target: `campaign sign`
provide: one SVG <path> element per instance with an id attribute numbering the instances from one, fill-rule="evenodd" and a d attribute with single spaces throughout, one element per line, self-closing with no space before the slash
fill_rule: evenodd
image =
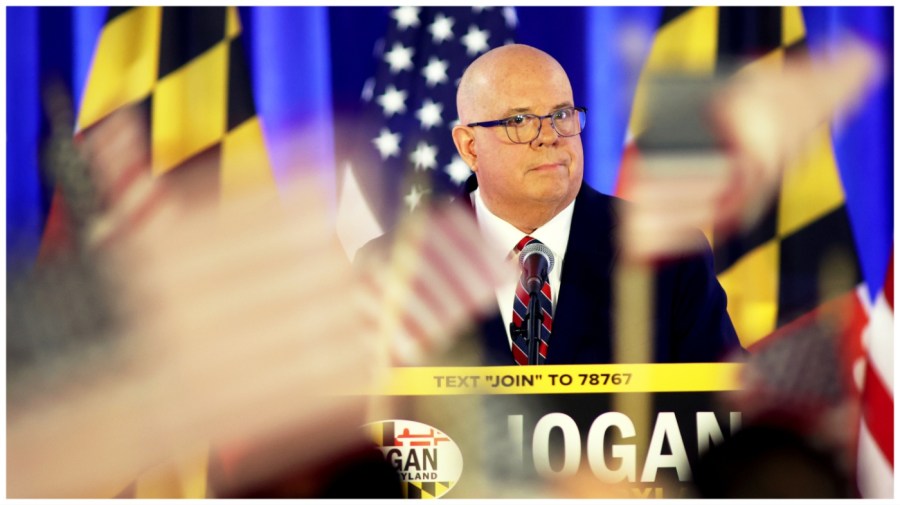
<path id="1" fill-rule="evenodd" d="M 534 367 L 444 367 L 395 369 L 387 394 L 394 397 L 404 418 L 370 424 L 379 434 L 383 454 L 400 473 L 402 479 L 421 489 L 420 483 L 429 482 L 427 496 L 417 490 L 407 494 L 411 497 L 485 498 L 624 497 L 690 497 L 690 483 L 699 458 L 710 446 L 723 442 L 741 426 L 741 413 L 723 409 L 715 399 L 718 392 L 737 389 L 740 364 L 642 364 L 638 365 L 557 365 Z M 412 442 L 423 444 L 414 450 Z"/>

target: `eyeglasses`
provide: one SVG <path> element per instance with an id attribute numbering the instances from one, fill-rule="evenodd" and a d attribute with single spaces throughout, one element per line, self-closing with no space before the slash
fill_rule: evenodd
<path id="1" fill-rule="evenodd" d="M 540 135 L 543 119 L 550 118 L 551 124 L 556 133 L 562 137 L 570 137 L 580 134 L 585 126 L 587 109 L 583 107 L 567 107 L 543 116 L 531 114 L 519 114 L 502 119 L 493 121 L 470 123 L 465 126 L 471 127 L 478 126 L 485 127 L 504 126 L 508 137 L 513 143 L 522 144 L 530 143 Z"/>

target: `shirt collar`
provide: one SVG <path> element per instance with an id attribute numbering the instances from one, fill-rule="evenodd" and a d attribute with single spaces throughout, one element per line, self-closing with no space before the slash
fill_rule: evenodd
<path id="1" fill-rule="evenodd" d="M 525 234 L 512 225 L 492 213 L 485 204 L 480 194 L 480 189 L 475 189 L 471 194 L 476 213 L 478 224 L 482 234 L 488 242 L 492 254 L 496 257 L 506 257 Z M 558 266 L 553 269 L 557 274 L 561 272 L 562 262 L 566 252 L 574 208 L 574 199 L 570 204 L 545 224 L 534 231 L 530 236 L 540 241 L 552 251 Z"/>

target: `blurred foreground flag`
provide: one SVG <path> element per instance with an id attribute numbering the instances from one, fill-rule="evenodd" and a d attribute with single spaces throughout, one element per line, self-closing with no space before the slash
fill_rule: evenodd
<path id="1" fill-rule="evenodd" d="M 357 263 L 363 267 L 364 300 L 360 305 L 370 326 L 378 329 L 385 355 L 384 362 L 396 366 L 419 366 L 440 358 L 441 353 L 448 350 L 460 336 L 456 333 L 494 309 L 496 287 L 515 277 L 516 271 L 510 264 L 486 254 L 477 225 L 468 209 L 458 203 L 439 203 L 428 205 L 402 220 L 391 244 L 385 244 L 390 250 L 369 250 Z M 479 361 L 480 356 L 468 356 Z"/>
<path id="2" fill-rule="evenodd" d="M 864 283 L 859 259 L 867 254 L 877 256 L 882 252 L 859 249 L 859 236 L 881 231 L 867 229 L 869 222 L 851 222 L 845 188 L 861 178 L 860 156 L 844 158 L 839 172 L 830 125 L 823 121 L 798 148 L 795 155 L 782 169 L 771 205 L 741 230 L 727 235 L 716 229 L 706 233 L 714 249 L 716 273 L 728 297 L 728 311 L 743 345 L 759 360 L 777 354 L 782 368 L 797 378 L 803 370 L 813 370 L 823 379 L 797 383 L 809 387 L 802 396 L 783 383 L 776 383 L 774 393 L 805 401 L 812 400 L 806 391 L 856 402 L 856 397 L 846 398 L 839 382 L 843 365 L 853 364 L 860 388 L 862 409 L 856 476 L 862 496 L 888 498 L 893 496 L 893 406 L 892 373 L 893 269 L 891 265 L 881 293 L 872 305 L 868 293 L 879 292 L 878 285 Z M 803 59 L 808 52 L 804 16 L 800 7 L 706 7 L 666 8 L 636 92 L 617 192 L 627 196 L 638 180 L 640 136 L 647 128 L 649 81 L 658 74 L 686 74 L 693 77 L 752 75 L 756 71 L 783 71 L 786 63 Z M 806 351 L 805 344 L 813 341 L 821 349 L 842 351 L 829 375 L 822 368 L 823 360 Z M 856 301 L 870 308 L 866 330 L 859 336 L 866 315 L 857 322 Z M 777 407 L 794 410 L 793 414 L 809 415 L 811 411 L 782 403 Z M 821 332 L 815 339 L 805 339 L 798 327 Z M 789 355 L 767 352 L 779 349 L 797 351 Z M 891 181 L 889 173 L 883 178 L 867 179 Z M 826 82 L 820 91 L 831 90 Z M 754 398 L 758 409 L 763 400 Z"/>
<path id="3" fill-rule="evenodd" d="M 145 110 L 149 124 L 151 173 L 155 177 L 189 177 L 198 184 L 191 187 L 218 198 L 226 198 L 244 189 L 275 188 L 252 96 L 236 7 L 148 7 L 110 7 L 95 49 L 76 124 L 76 133 L 90 128 L 121 107 L 135 105 Z M 42 254 L 67 242 L 60 215 L 64 202 L 57 191 L 50 212 L 42 246 Z"/>
<path id="4" fill-rule="evenodd" d="M 717 276 L 728 297 L 728 311 L 742 344 L 751 347 L 777 329 L 814 310 L 825 302 L 854 291 L 862 278 L 846 206 L 844 191 L 834 154 L 828 124 L 810 133 L 808 143 L 783 171 L 780 185 L 771 204 L 752 225 L 728 236 L 714 229 L 708 236 L 713 246 Z M 617 192 L 627 195 L 640 154 L 636 141 L 646 129 L 649 82 L 655 76 L 669 72 L 699 77 L 721 77 L 763 69 L 780 69 L 790 58 L 807 54 L 806 32 L 800 7 L 704 7 L 664 9 L 661 24 L 641 76 L 635 96 Z"/>
<path id="5" fill-rule="evenodd" d="M 231 200 L 245 192 L 274 191 L 275 187 L 251 90 L 236 7 L 187 8 L 185 7 L 110 7 L 94 51 L 75 126 L 76 135 L 91 144 L 91 133 L 106 127 L 90 150 L 94 152 L 90 176 L 100 189 L 100 204 L 108 207 L 93 232 L 94 244 L 108 245 L 111 238 L 134 233 L 159 214 L 161 202 L 173 198 L 194 202 L 198 200 Z M 190 468 L 181 475 L 143 476 L 137 481 L 137 496 L 173 496 L 204 497 L 205 487 L 202 468 Z M 42 258 L 71 246 L 71 229 L 65 216 L 69 206 L 57 187 L 41 247 Z M 135 116 L 143 118 L 147 128 L 139 128 L 128 119 Z"/>
<path id="6" fill-rule="evenodd" d="M 514 7 L 418 7 L 404 6 L 393 9 L 386 37 L 377 42 L 373 52 L 379 61 L 376 75 L 367 80 L 360 98 L 367 104 L 362 122 L 338 124 L 339 138 L 347 141 L 341 164 L 344 169 L 338 214 L 338 231 L 342 244 L 351 258 L 362 244 L 391 228 L 397 217 L 415 209 L 431 197 L 456 193 L 472 172 L 456 153 L 451 134 L 456 122 L 456 87 L 465 69 L 474 59 L 491 49 L 512 42 L 517 20 Z"/>

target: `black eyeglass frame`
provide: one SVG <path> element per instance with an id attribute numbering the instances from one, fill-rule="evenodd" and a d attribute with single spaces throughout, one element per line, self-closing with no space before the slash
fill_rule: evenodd
<path id="1" fill-rule="evenodd" d="M 551 126 L 558 136 L 563 137 L 572 137 L 582 133 L 586 124 L 586 115 L 584 117 L 584 125 L 581 125 L 578 133 L 567 135 L 561 134 L 556 125 L 554 115 L 561 111 L 568 110 L 578 111 L 581 114 L 586 114 L 587 110 L 585 106 L 574 106 L 561 108 L 543 116 L 532 114 L 518 114 L 497 120 L 470 123 L 465 126 L 469 127 L 473 127 L 477 126 L 486 127 L 504 126 L 504 128 L 510 141 L 517 144 L 529 144 L 539 137 L 541 133 L 543 124 L 543 119 L 548 118 L 551 120 Z M 520 116 L 530 116 L 538 119 L 538 127 L 536 135 L 530 140 L 522 142 L 514 140 L 508 129 L 508 122 L 513 119 Z"/>

